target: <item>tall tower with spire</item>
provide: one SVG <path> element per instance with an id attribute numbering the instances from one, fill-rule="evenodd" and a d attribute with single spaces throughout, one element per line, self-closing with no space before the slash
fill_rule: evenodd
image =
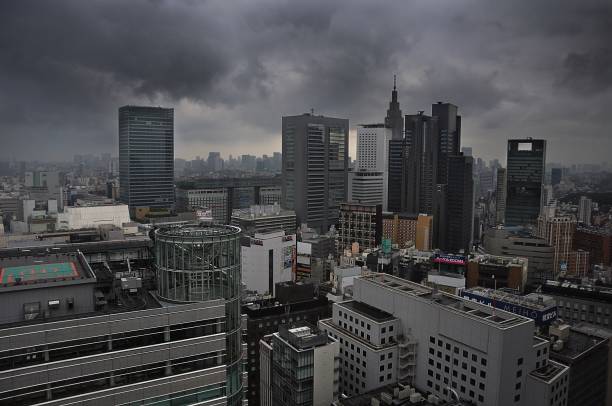
<path id="1" fill-rule="evenodd" d="M 403 120 L 402 113 L 398 99 L 398 95 L 396 87 L 396 75 L 394 75 L 394 84 L 392 92 L 392 96 L 389 105 L 385 119 L 385 126 L 392 129 L 392 140 L 399 140 L 403 139 Z"/>

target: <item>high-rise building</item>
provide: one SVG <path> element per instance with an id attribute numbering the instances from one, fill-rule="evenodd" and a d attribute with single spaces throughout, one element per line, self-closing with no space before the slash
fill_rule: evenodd
<path id="1" fill-rule="evenodd" d="M 578 221 L 583 224 L 587 226 L 591 225 L 592 204 L 592 200 L 585 196 L 581 196 L 579 202 Z"/>
<path id="2" fill-rule="evenodd" d="M 561 181 L 563 176 L 563 168 L 552 168 L 551 171 L 551 185 L 554 186 L 558 185 Z"/>
<path id="3" fill-rule="evenodd" d="M 545 172 L 546 154 L 546 140 L 527 138 L 508 140 L 507 163 L 507 187 L 505 224 L 512 226 L 535 225 L 540 211 Z"/>
<path id="4" fill-rule="evenodd" d="M 461 133 L 461 116 L 457 115 L 457 106 L 450 103 L 438 102 L 432 105 L 432 116 L 437 117 L 438 121 L 439 140 L 438 142 L 437 179 L 436 183 L 441 184 L 446 184 L 448 177 L 448 158 L 453 155 L 457 155 L 460 153 Z"/>
<path id="5" fill-rule="evenodd" d="M 337 224 L 340 204 L 348 199 L 348 132 L 349 124 L 348 120 L 307 114 L 282 117 L 282 156 L 283 160 L 282 193 L 282 204 L 284 208 L 295 210 L 298 224 L 306 223 L 311 227 L 323 232 L 327 231 L 331 225 Z"/>
<path id="6" fill-rule="evenodd" d="M 386 211 L 388 196 L 388 161 L 387 157 L 389 142 L 391 138 L 392 131 L 383 124 L 370 124 L 360 126 L 357 131 L 357 166 L 356 171 L 352 172 L 349 176 L 351 180 L 349 200 L 367 203 L 381 204 Z M 364 197 L 367 201 L 363 201 Z"/>
<path id="7" fill-rule="evenodd" d="M 146 207 L 158 209 L 169 209 L 174 206 L 174 109 L 170 108 L 134 106 L 124 106 L 119 109 L 119 147 L 120 199 L 129 206 L 132 211 L 137 207 Z"/>
<path id="8" fill-rule="evenodd" d="M 550 341 L 536 337 L 534 320 L 429 288 L 394 276 L 378 273 L 354 278 L 353 301 L 333 304 L 332 319 L 320 320 L 319 326 L 340 341 L 342 362 L 340 366 L 342 391 L 348 396 L 391 384 L 401 382 L 443 398 L 454 396 L 478 405 L 508 406 L 546 404 L 557 406 L 565 405 L 567 400 L 568 368 L 549 359 Z"/>
<path id="9" fill-rule="evenodd" d="M 244 234 L 252 236 L 256 233 L 260 233 L 264 232 L 282 230 L 289 234 L 295 234 L 297 228 L 295 212 L 291 210 L 283 210 L 278 203 L 273 205 L 254 205 L 247 209 L 242 209 L 234 210 L 232 215 L 231 224 L 240 227 Z"/>
<path id="10" fill-rule="evenodd" d="M 432 214 L 434 206 L 434 197 L 437 174 L 439 139 L 437 117 L 431 117 L 419 112 L 417 115 L 405 115 L 405 139 L 407 156 L 405 161 L 404 176 L 402 184 L 402 211 L 418 213 Z"/>
<path id="11" fill-rule="evenodd" d="M 289 328 L 280 324 L 278 332 L 273 334 L 269 338 L 260 340 L 261 385 L 263 386 L 261 392 L 261 404 L 267 406 L 306 406 L 329 405 L 338 398 L 339 342 L 324 332 L 309 326 L 304 326 Z"/>
<path id="12" fill-rule="evenodd" d="M 563 216 L 549 217 L 542 215 L 538 217 L 537 228 L 537 236 L 547 241 L 554 249 L 553 268 L 555 274 L 561 271 L 569 271 L 570 258 L 573 247 L 573 239 L 576 226 L 576 221 L 570 216 Z"/>
<path id="13" fill-rule="evenodd" d="M 446 234 L 445 243 L 440 246 L 447 251 L 456 252 L 462 250 L 467 253 L 471 250 L 472 241 L 473 213 L 474 209 L 473 180 L 473 158 L 468 156 L 460 155 L 456 155 L 448 157 L 448 167 L 449 171 L 447 190 Z"/>
<path id="14" fill-rule="evenodd" d="M 388 176 L 387 191 L 388 197 L 387 206 L 387 210 L 393 212 L 402 212 L 402 193 L 405 176 L 404 177 L 405 157 L 407 152 L 407 148 L 404 138 L 399 139 L 393 139 L 389 141 L 388 164 Z"/>
<path id="15" fill-rule="evenodd" d="M 386 175 L 384 172 L 364 171 L 349 171 L 348 176 L 349 181 L 348 194 L 348 201 L 369 204 L 379 204 L 383 205 L 383 211 L 387 204 L 387 193 L 388 183 L 386 180 Z"/>
<path id="16" fill-rule="evenodd" d="M 403 139 L 403 118 L 402 113 L 398 99 L 398 93 L 396 87 L 396 78 L 394 74 L 394 86 L 392 92 L 392 96 L 387 113 L 385 120 L 385 126 L 391 129 L 391 139 L 395 140 L 399 140 Z"/>
<path id="17" fill-rule="evenodd" d="M 506 193 L 507 187 L 506 188 L 507 173 L 505 168 L 497 168 L 497 174 L 496 195 L 495 220 L 496 224 L 504 224 L 505 220 L 506 197 Z"/>
<path id="18" fill-rule="evenodd" d="M 383 214 L 383 238 L 391 240 L 392 244 L 396 244 L 402 248 L 406 247 L 410 243 L 414 245 L 417 250 L 432 250 L 433 226 L 433 217 L 425 214 L 416 215 L 407 213 L 391 213 L 387 212 Z"/>

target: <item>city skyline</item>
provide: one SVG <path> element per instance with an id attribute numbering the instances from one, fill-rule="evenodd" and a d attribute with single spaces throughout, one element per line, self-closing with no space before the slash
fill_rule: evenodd
<path id="1" fill-rule="evenodd" d="M 383 7 L 370 2 L 289 4 L 271 1 L 263 5 L 173 2 L 104 2 L 55 2 L 53 6 L 25 1 L 2 5 L 0 45 L 5 51 L 0 58 L 0 83 L 5 90 L 0 97 L 0 134 L 2 145 L 0 159 L 31 159 L 30 145 L 44 147 L 47 159 L 58 160 L 89 151 L 117 152 L 115 110 L 125 104 L 162 106 L 176 109 L 176 157 L 188 159 L 217 150 L 223 155 L 262 154 L 280 150 L 280 117 L 315 110 L 315 114 L 348 118 L 353 124 L 383 122 L 395 73 L 403 114 L 413 114 L 440 100 L 460 106 L 464 118 L 463 145 L 473 147 L 475 156 L 504 161 L 507 139 L 529 136 L 548 140 L 550 161 L 573 163 L 610 160 L 604 153 L 612 147 L 612 138 L 608 136 L 611 120 L 605 109 L 612 97 L 609 44 L 611 7 L 603 2 L 555 2 L 555 15 L 549 15 L 550 4 L 499 5 L 456 2 L 443 6 L 429 2 L 392 2 Z M 355 156 L 355 128 L 350 128 L 349 155 Z M 235 20 L 238 24 L 220 25 L 216 16 Z M 120 46 L 127 37 L 132 46 Z"/>

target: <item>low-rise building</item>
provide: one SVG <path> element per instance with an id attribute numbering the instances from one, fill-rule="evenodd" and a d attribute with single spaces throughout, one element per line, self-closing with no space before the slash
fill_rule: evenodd
<path id="1" fill-rule="evenodd" d="M 495 289 L 502 288 L 511 288 L 522 292 L 527 283 L 528 271 L 528 260 L 524 258 L 514 257 L 506 257 L 490 255 L 477 255 L 469 259 L 467 274 L 467 287 L 470 288 L 478 286 Z"/>
<path id="2" fill-rule="evenodd" d="M 296 216 L 294 210 L 289 210 L 281 209 L 279 204 L 274 204 L 270 205 L 254 205 L 247 209 L 239 209 L 233 211 L 231 221 L 233 225 L 240 227 L 244 234 L 253 236 L 256 233 L 282 230 L 289 234 L 295 234 L 296 230 Z"/>
<path id="3" fill-rule="evenodd" d="M 114 204 L 112 205 L 80 206 L 68 206 L 64 208 L 64 212 L 57 215 L 57 230 L 75 230 L 89 228 L 97 228 L 101 226 L 112 225 L 121 229 L 124 224 L 130 223 L 129 206 L 122 204 Z"/>
<path id="4" fill-rule="evenodd" d="M 547 281 L 541 287 L 541 292 L 554 298 L 557 304 L 558 310 L 558 317 L 571 324 L 584 322 L 607 328 L 612 328 L 612 289 L 607 287 L 575 283 L 571 281 Z"/>

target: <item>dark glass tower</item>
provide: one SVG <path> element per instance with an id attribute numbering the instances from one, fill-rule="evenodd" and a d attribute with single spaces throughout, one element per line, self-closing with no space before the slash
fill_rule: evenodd
<path id="1" fill-rule="evenodd" d="M 444 248 L 448 251 L 456 253 L 463 249 L 467 254 L 471 248 L 473 219 L 474 194 L 473 191 L 473 157 L 461 155 L 453 155 L 448 157 L 448 175 L 446 211 L 446 243 Z"/>
<path id="2" fill-rule="evenodd" d="M 387 113 L 385 120 L 385 126 L 392 129 L 392 140 L 399 140 L 403 139 L 403 120 L 402 113 L 398 99 L 398 93 L 396 89 L 396 78 L 394 74 L 394 86 L 392 92 L 392 96 Z"/>
<path id="3" fill-rule="evenodd" d="M 119 158 L 120 180 L 120 200 L 129 205 L 130 210 L 140 207 L 146 207 L 158 209 L 171 209 L 174 204 L 174 110 L 170 108 L 130 106 L 124 106 L 119 109 Z"/>
<path id="4" fill-rule="evenodd" d="M 440 184 L 446 184 L 448 177 L 448 160 L 450 155 L 459 155 L 460 149 L 461 117 L 457 115 L 458 107 L 450 103 L 445 103 L 439 102 L 432 105 L 432 116 L 438 117 L 438 130 L 439 134 L 438 151 L 437 180 L 436 182 Z"/>
<path id="5" fill-rule="evenodd" d="M 543 185 L 545 173 L 546 151 L 546 141 L 528 138 L 522 139 L 508 140 L 507 163 L 507 185 L 506 202 L 505 225 L 510 226 L 522 226 L 535 225 L 540 211 Z"/>
<path id="6" fill-rule="evenodd" d="M 298 224 L 305 223 L 321 232 L 326 232 L 330 226 L 338 223 L 340 203 L 348 199 L 348 138 L 349 120 L 304 114 L 297 116 L 282 117 L 282 207 L 295 210 Z"/>

